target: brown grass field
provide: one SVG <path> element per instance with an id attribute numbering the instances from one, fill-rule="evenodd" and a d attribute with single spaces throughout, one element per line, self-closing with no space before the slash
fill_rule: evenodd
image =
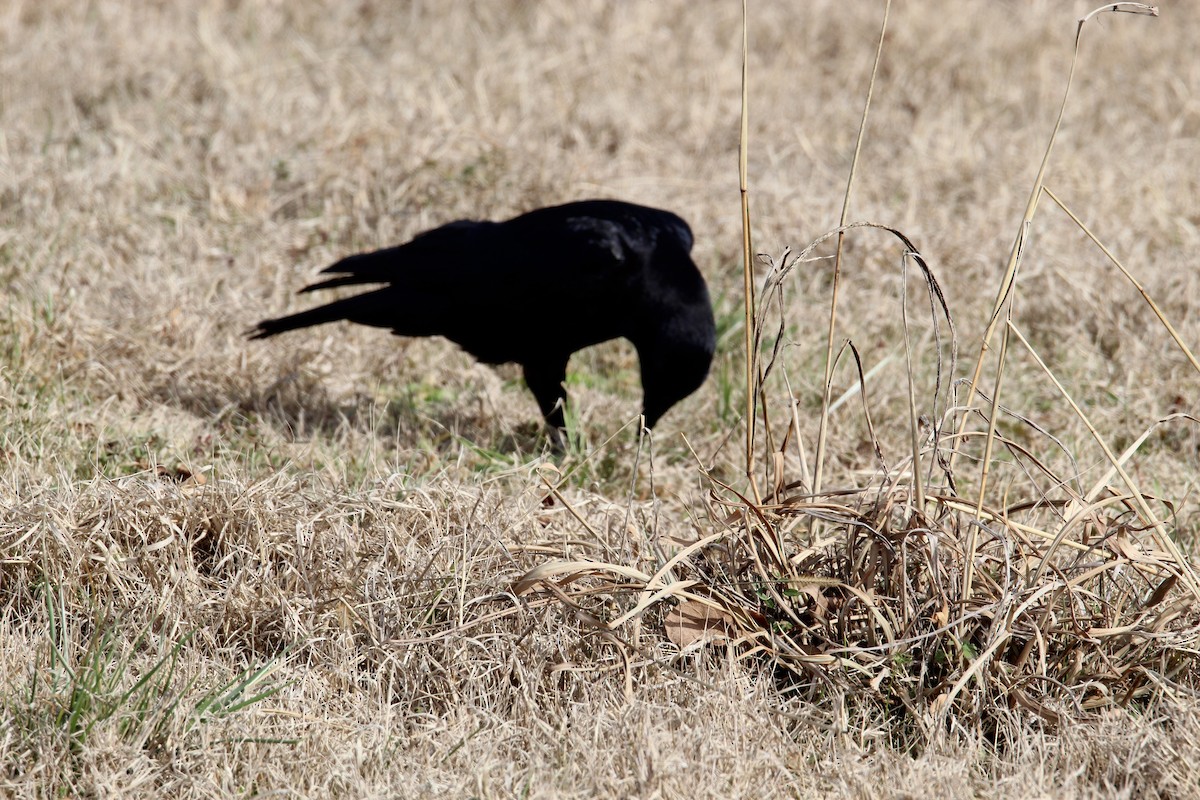
<path id="1" fill-rule="evenodd" d="M 847 220 L 895 227 L 919 249 L 946 298 L 952 331 L 897 237 L 865 226 L 816 245 L 763 301 L 759 367 L 779 352 L 759 391 L 752 485 L 746 466 L 742 226 L 738 176 L 743 9 L 735 0 L 412 2 L 2 0 L 0 33 L 0 797 L 1200 797 L 1200 597 L 1191 558 L 1200 550 L 1198 372 L 1188 352 L 1200 346 L 1200 4 L 1170 0 L 1157 17 L 1107 13 L 1090 20 L 1043 184 L 1094 234 L 1095 242 L 1047 193 L 1023 223 L 1071 72 L 1076 23 L 1096 2 L 897 0 L 892 6 L 860 155 L 853 156 L 883 19 L 883 2 L 749 3 L 748 174 L 756 287 L 839 222 L 855 162 Z M 568 381 L 577 418 L 566 453 L 552 453 L 518 369 L 482 367 L 442 339 L 409 340 L 341 323 L 252 344 L 242 334 L 254 321 L 306 305 L 292 293 L 330 261 L 460 217 L 493 218 L 589 196 L 669 207 L 691 222 L 721 333 L 711 378 L 642 441 L 635 432 L 641 390 L 633 348 L 616 341 L 576 355 Z M 972 396 L 968 386 L 1018 232 L 1025 240 Z M 852 341 L 865 379 L 846 350 L 822 399 L 836 269 L 835 349 Z M 1177 339 L 1114 261 L 1138 280 Z"/>

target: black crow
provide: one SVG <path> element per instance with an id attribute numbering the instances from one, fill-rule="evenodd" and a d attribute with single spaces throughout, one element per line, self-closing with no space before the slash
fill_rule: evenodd
<path id="1" fill-rule="evenodd" d="M 461 220 L 419 234 L 407 244 L 345 258 L 322 271 L 335 276 L 301 289 L 301 293 L 345 285 L 384 284 L 381 288 L 284 317 L 262 321 L 248 335 L 257 340 L 291 330 L 340 320 L 389 329 L 398 336 L 446 336 L 484 364 L 516 363 L 523 367 L 525 380 L 553 429 L 564 427 L 565 373 L 570 354 L 588 346 L 623 336 L 635 346 L 640 361 L 645 425 L 651 428 L 670 407 L 700 387 L 708 372 L 715 347 L 715 324 L 706 282 L 689 256 L 694 241 L 688 224 L 674 213 L 613 200 L 589 200 L 535 210 L 503 222 Z"/>

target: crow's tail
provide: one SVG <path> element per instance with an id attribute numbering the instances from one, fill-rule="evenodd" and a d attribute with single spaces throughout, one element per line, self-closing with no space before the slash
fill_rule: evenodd
<path id="1" fill-rule="evenodd" d="M 392 321 L 384 318 L 385 305 L 379 291 L 343 299 L 318 307 L 279 318 L 264 320 L 245 333 L 252 340 L 266 338 L 292 330 L 343 320 L 348 320 L 362 324 L 384 327 L 392 327 Z"/>
<path id="2" fill-rule="evenodd" d="M 345 258 L 322 270 L 322 274 L 332 274 L 337 276 L 307 286 L 298 291 L 302 294 L 333 287 L 374 283 L 387 283 L 403 273 L 399 272 L 399 266 L 406 263 L 404 245 L 374 252 L 358 254 Z"/>

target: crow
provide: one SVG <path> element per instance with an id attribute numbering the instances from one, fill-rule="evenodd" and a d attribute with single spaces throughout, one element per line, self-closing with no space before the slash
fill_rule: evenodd
<path id="1" fill-rule="evenodd" d="M 264 320 L 247 333 L 251 339 L 262 339 L 295 329 L 342 320 L 388 329 L 402 336 L 444 336 L 485 364 L 517 363 L 555 437 L 564 426 L 566 368 L 571 354 L 583 348 L 623 336 L 635 346 L 640 363 L 645 426 L 651 429 L 668 409 L 698 388 L 707 376 L 715 348 L 715 322 L 706 282 L 689 255 L 694 241 L 688 223 L 671 212 L 613 200 L 588 200 L 534 210 L 503 222 L 459 220 L 419 234 L 406 244 L 344 258 L 321 272 L 335 276 L 300 289 L 300 293 L 349 285 L 384 284 L 380 288 L 280 318 Z"/>

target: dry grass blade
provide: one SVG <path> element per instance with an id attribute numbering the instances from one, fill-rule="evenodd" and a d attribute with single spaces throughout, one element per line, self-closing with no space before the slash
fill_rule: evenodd
<path id="1" fill-rule="evenodd" d="M 1184 354 L 1195 371 L 1200 373 L 1200 362 L 1182 338 L 1176 328 L 1166 317 L 1158 305 L 1143 286 L 1123 264 L 1064 203 L 1048 186 L 1042 189 L 1058 206 L 1103 253 L 1110 261 L 1135 288 L 1167 331 L 1171 338 Z"/>
<path id="2" fill-rule="evenodd" d="M 1008 347 L 1008 333 L 1007 328 L 1002 338 L 1000 352 L 998 358 L 990 410 L 987 419 L 987 428 L 984 440 L 984 452 L 981 460 L 979 486 L 976 505 L 976 520 L 979 520 L 987 494 L 989 474 L 993 463 L 993 449 L 996 439 L 996 427 L 999 416 L 998 411 Z M 978 538 L 978 526 L 971 526 L 968 543 L 962 590 L 964 597 L 970 597 L 973 586 L 974 560 Z M 1010 298 L 1007 314 L 1012 314 L 1012 303 Z"/>
<path id="3" fill-rule="evenodd" d="M 1118 466 L 1124 466 L 1159 426 L 1177 420 L 1186 420 L 1200 425 L 1200 420 L 1190 414 L 1176 413 L 1167 416 L 1157 421 L 1140 434 L 1125 450 L 1105 474 L 1099 479 L 1095 483 L 1083 498 L 1084 502 L 1092 502 L 1104 491 L 1117 473 Z"/>

